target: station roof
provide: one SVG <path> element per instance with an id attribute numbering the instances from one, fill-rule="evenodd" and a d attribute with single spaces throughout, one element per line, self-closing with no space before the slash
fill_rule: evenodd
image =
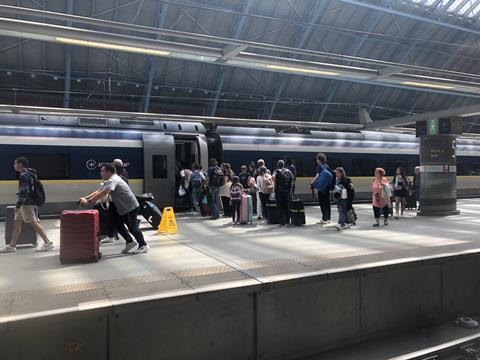
<path id="1" fill-rule="evenodd" d="M 81 0 L 5 0 L 0 7 L 0 103 L 12 104 L 230 117 L 318 122 L 358 123 L 360 107 L 367 111 L 373 120 L 384 120 L 419 113 L 478 104 L 480 96 L 480 77 L 479 70 L 480 0 L 330 0 Z M 474 116 L 465 121 L 467 131 L 480 132 Z"/>

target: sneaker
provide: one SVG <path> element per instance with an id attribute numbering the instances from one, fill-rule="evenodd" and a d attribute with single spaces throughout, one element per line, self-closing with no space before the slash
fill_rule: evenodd
<path id="1" fill-rule="evenodd" d="M 0 253 L 15 253 L 17 251 L 16 247 L 12 247 L 9 245 L 5 246 L 4 248 L 0 249 Z"/>
<path id="2" fill-rule="evenodd" d="M 344 227 L 342 225 L 338 224 L 335 226 L 337 231 L 339 231 L 343 229 Z"/>
<path id="3" fill-rule="evenodd" d="M 100 239 L 100 244 L 102 245 L 107 244 L 111 244 L 115 243 L 115 239 L 110 237 L 106 237 L 101 240 Z"/>
<path id="4" fill-rule="evenodd" d="M 393 217 L 396 219 L 399 219 L 399 216 L 397 215 Z"/>
<path id="5" fill-rule="evenodd" d="M 132 253 L 136 254 L 147 253 L 150 249 L 149 245 L 147 244 L 144 245 L 140 247 Z"/>
<path id="6" fill-rule="evenodd" d="M 51 241 L 49 244 L 46 244 L 44 243 L 36 249 L 36 252 L 46 252 L 50 251 L 54 249 L 54 245 Z"/>
<path id="7" fill-rule="evenodd" d="M 317 222 L 317 224 L 322 225 L 330 223 L 330 221 L 326 220 L 321 220 Z"/>
<path id="8" fill-rule="evenodd" d="M 263 219 L 260 215 L 259 217 L 258 215 L 257 220 L 262 220 Z"/>
<path id="9" fill-rule="evenodd" d="M 219 216 L 214 216 L 210 217 L 210 220 L 218 220 L 219 218 Z"/>
<path id="10" fill-rule="evenodd" d="M 351 228 L 350 227 L 350 225 L 348 224 L 346 224 L 341 227 L 342 229 L 343 230 Z"/>
<path id="11" fill-rule="evenodd" d="M 121 251 L 122 254 L 125 254 L 129 252 L 136 246 L 137 246 L 137 243 L 133 241 L 131 242 L 126 243 L 125 247 Z"/>
<path id="12" fill-rule="evenodd" d="M 376 223 L 371 226 L 373 227 L 377 227 L 381 226 L 377 223 Z"/>
<path id="13" fill-rule="evenodd" d="M 384 226 L 388 226 L 389 225 L 388 221 L 385 221 L 384 224 Z"/>

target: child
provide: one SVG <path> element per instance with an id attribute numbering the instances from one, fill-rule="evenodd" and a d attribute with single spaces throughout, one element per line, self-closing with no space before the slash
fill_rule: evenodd
<path id="1" fill-rule="evenodd" d="M 233 182 L 230 188 L 230 203 L 232 210 L 232 220 L 234 224 L 240 223 L 240 208 L 243 190 L 243 186 L 241 185 L 240 180 L 238 176 L 234 176 L 233 178 Z"/>

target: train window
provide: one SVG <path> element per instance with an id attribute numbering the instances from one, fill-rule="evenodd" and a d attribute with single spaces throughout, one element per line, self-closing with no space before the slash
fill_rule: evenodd
<path id="1" fill-rule="evenodd" d="M 70 176 L 70 158 L 68 155 L 56 154 L 23 154 L 20 156 L 25 156 L 29 161 L 30 167 L 37 170 L 38 175 L 39 179 L 43 180 L 56 179 L 68 179 Z"/>
<path id="2" fill-rule="evenodd" d="M 480 175 L 480 163 L 476 161 L 472 161 L 471 164 L 471 175 Z"/>
<path id="3" fill-rule="evenodd" d="M 333 158 L 327 157 L 327 162 L 332 170 L 334 170 L 339 167 L 343 167 L 343 163 L 342 159 L 337 158 Z"/>
<path id="4" fill-rule="evenodd" d="M 406 161 L 402 160 L 390 160 L 390 159 L 386 161 L 386 167 L 385 169 L 387 176 L 392 176 L 396 173 L 396 169 L 400 167 L 402 167 L 408 174 L 408 164 Z"/>
<path id="5" fill-rule="evenodd" d="M 168 177 L 167 156 L 165 155 L 153 155 L 152 158 L 153 174 L 153 178 L 156 179 L 162 178 L 166 178 Z"/>
<path id="6" fill-rule="evenodd" d="M 351 175 L 356 176 L 372 176 L 374 173 L 374 169 L 379 166 L 378 165 L 377 161 L 373 159 L 363 158 L 359 158 L 361 159 L 353 159 L 352 164 L 353 174 Z"/>
<path id="7" fill-rule="evenodd" d="M 465 175 L 464 162 L 459 160 L 458 159 L 456 163 L 457 171 L 457 175 Z"/>

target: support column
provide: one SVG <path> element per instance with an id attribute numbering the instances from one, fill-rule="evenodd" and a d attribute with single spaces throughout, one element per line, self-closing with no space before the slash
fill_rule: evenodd
<path id="1" fill-rule="evenodd" d="M 417 215 L 456 215 L 460 213 L 457 209 L 456 178 L 456 135 L 429 135 L 420 137 L 420 209 Z"/>

